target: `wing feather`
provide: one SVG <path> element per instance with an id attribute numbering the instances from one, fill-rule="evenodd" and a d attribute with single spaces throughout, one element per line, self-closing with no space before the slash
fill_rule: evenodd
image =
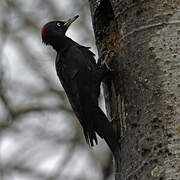
<path id="1" fill-rule="evenodd" d="M 64 58 L 62 57 L 61 69 L 59 74 L 58 75 L 68 97 L 70 103 L 78 119 L 83 127 L 84 134 L 87 142 L 89 145 L 93 146 L 93 142 L 94 140 L 97 144 L 97 139 L 95 131 L 93 122 L 94 120 L 88 117 L 88 111 L 91 106 L 95 106 L 97 104 L 96 100 L 92 97 L 93 93 L 92 84 L 92 70 L 95 66 L 96 65 L 87 58 L 87 57 L 90 53 L 73 46 L 68 52 L 73 52 L 73 54 L 69 53 L 68 54 L 64 54 Z"/>

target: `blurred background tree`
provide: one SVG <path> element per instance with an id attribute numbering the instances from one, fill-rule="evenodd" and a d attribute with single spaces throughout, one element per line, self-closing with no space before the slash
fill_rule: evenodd
<path id="1" fill-rule="evenodd" d="M 0 179 L 5 180 L 62 180 L 87 180 L 112 179 L 112 158 L 110 153 L 103 141 L 100 141 L 100 145 L 91 150 L 85 143 L 81 127 L 73 114 L 63 90 L 56 75 L 54 66 L 55 52 L 41 43 L 40 30 L 43 25 L 49 21 L 54 20 L 64 20 L 79 14 L 80 18 L 72 26 L 67 34 L 72 39 L 83 45 L 92 47 L 92 51 L 97 54 L 91 22 L 88 0 L 50 0 L 27 1 L 19 0 L 1 0 L 0 3 Z"/>

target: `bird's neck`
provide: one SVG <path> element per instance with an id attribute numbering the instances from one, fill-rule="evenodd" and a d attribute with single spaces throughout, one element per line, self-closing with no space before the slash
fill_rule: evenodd
<path id="1" fill-rule="evenodd" d="M 57 52 L 58 53 L 65 50 L 71 46 L 73 45 L 73 40 L 66 36 L 65 36 L 60 39 L 57 40 L 59 41 L 55 41 L 57 42 L 53 44 L 55 45 L 52 45 L 53 47 Z"/>

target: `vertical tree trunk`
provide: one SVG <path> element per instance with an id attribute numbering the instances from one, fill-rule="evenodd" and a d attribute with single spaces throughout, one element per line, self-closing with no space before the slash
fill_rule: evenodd
<path id="1" fill-rule="evenodd" d="M 180 0 L 89 0 L 97 46 L 99 54 L 104 61 L 107 54 L 115 54 L 106 59 L 112 66 L 114 70 L 113 76 L 107 79 L 104 84 L 105 96 L 107 112 L 120 138 L 121 150 L 121 169 L 119 169 L 115 179 L 122 180 L 152 180 L 150 179 L 173 180 L 180 179 Z"/>

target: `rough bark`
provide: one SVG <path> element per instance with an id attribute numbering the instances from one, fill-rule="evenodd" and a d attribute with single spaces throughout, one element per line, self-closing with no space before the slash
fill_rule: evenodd
<path id="1" fill-rule="evenodd" d="M 180 0 L 112 0 L 89 0 L 97 46 L 101 60 L 107 60 L 115 71 L 112 76 L 107 78 L 104 84 L 105 98 L 107 111 L 109 118 L 113 123 L 115 129 L 120 137 L 121 151 L 121 167 L 116 174 L 116 179 L 121 180 L 149 180 L 153 179 L 168 180 L 173 180 L 180 179 L 180 69 L 180 50 Z M 114 54 L 107 58 L 107 54 Z"/>

